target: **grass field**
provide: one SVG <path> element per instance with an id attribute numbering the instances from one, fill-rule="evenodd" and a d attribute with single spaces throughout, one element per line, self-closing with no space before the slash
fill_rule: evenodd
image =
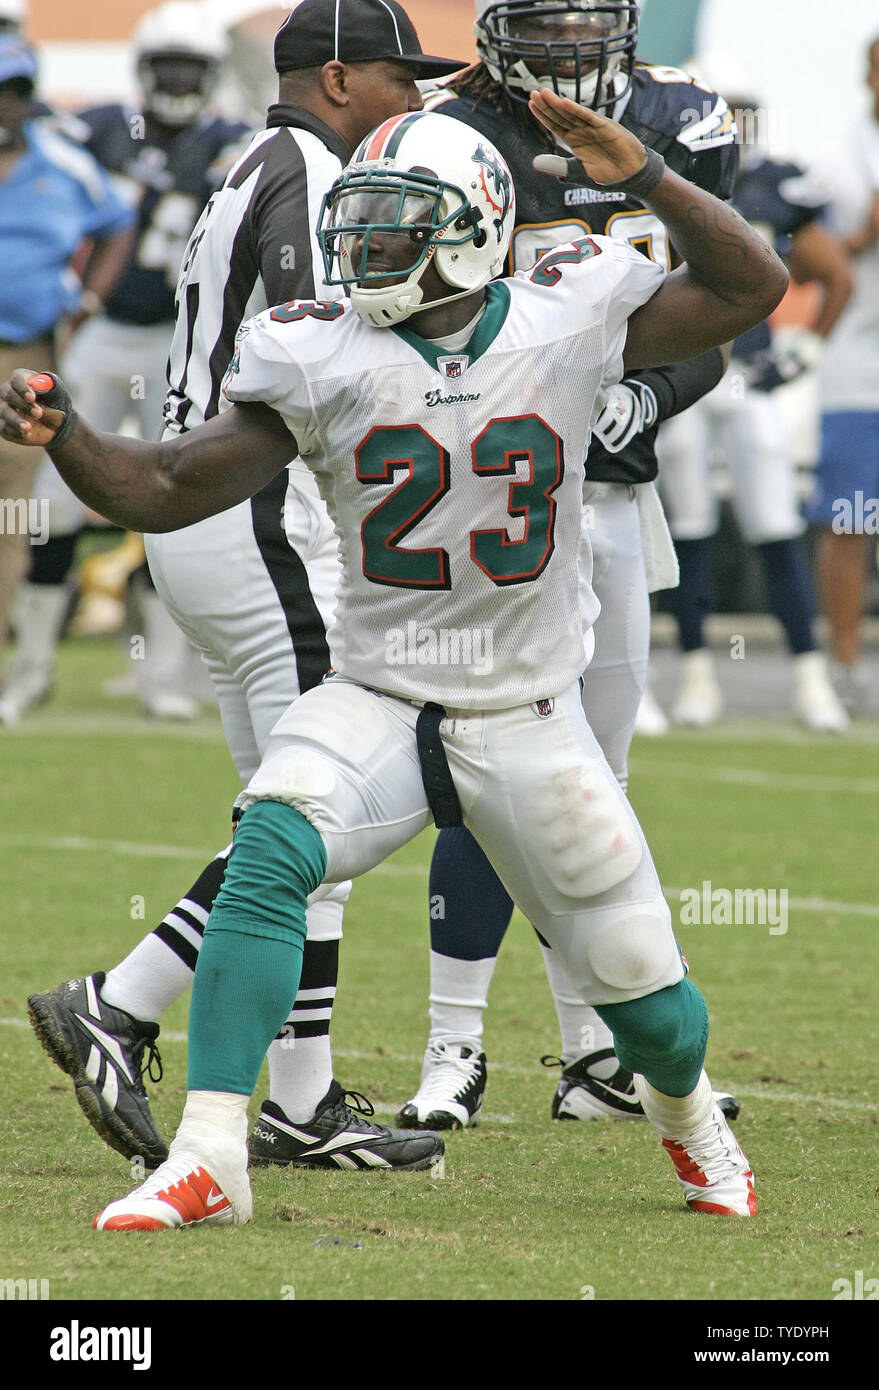
<path id="1" fill-rule="evenodd" d="M 108 1239 L 90 1230 L 93 1214 L 131 1186 L 127 1164 L 101 1144 L 73 1102 L 72 1087 L 38 1047 L 26 1024 L 26 994 L 116 962 L 172 905 L 225 838 L 236 779 L 214 716 L 183 730 L 144 724 L 128 704 L 101 699 L 100 682 L 122 665 L 111 645 L 74 642 L 64 648 L 57 701 L 0 741 L 6 828 L 0 844 L 4 939 L 0 1039 L 4 1123 L 0 1140 L 0 1277 L 49 1279 L 52 1299 L 299 1299 L 564 1300 L 662 1300 L 832 1300 L 834 1280 L 879 1277 L 876 1155 L 879 1115 L 875 1085 L 876 798 L 878 730 L 870 725 L 844 741 L 823 741 L 771 724 L 635 744 L 630 790 L 678 919 L 683 888 L 772 888 L 789 891 L 787 932 L 758 925 L 684 925 L 678 934 L 712 1014 L 709 1072 L 743 1101 L 737 1131 L 758 1175 L 759 1217 L 741 1224 L 694 1216 L 683 1207 L 671 1166 L 646 1123 L 552 1124 L 548 1112 L 556 1074 L 540 1068 L 539 1055 L 559 1048 L 555 1018 L 533 932 L 517 917 L 499 959 L 486 1026 L 489 1082 L 482 1126 L 448 1138 L 445 1176 L 281 1171 L 256 1174 L 254 1223 L 245 1228 Z M 426 1034 L 427 952 L 425 897 L 431 838 L 427 834 L 355 886 L 348 913 L 334 1039 L 338 1078 L 370 1096 L 386 1120 L 415 1086 Z M 184 1097 L 186 998 L 162 1020 L 163 1083 L 152 1089 L 153 1112 L 166 1135 L 172 1135 Z"/>

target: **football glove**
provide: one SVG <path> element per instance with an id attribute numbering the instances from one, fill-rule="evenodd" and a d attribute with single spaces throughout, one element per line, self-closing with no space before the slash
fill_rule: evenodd
<path id="1" fill-rule="evenodd" d="M 747 383 L 751 389 L 764 393 L 773 391 L 796 380 L 816 365 L 823 351 L 824 341 L 817 333 L 804 332 L 781 342 L 772 344 L 768 349 L 755 355 L 748 368 Z"/>
<path id="2" fill-rule="evenodd" d="M 605 404 L 593 428 L 593 435 L 598 438 L 606 450 L 611 453 L 621 452 L 636 436 L 657 423 L 658 413 L 657 399 L 651 387 L 634 379 L 629 379 L 609 388 L 605 394 Z"/>

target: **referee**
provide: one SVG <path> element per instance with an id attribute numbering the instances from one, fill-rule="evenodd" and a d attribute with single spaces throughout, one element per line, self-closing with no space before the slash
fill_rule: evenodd
<path id="1" fill-rule="evenodd" d="M 365 134 L 388 118 L 423 105 L 415 80 L 450 74 L 466 64 L 424 56 L 415 29 L 397 0 L 302 0 L 278 32 L 274 50 L 280 101 L 205 210 L 188 242 L 177 290 L 177 321 L 170 352 L 164 436 L 193 428 L 222 410 L 221 386 L 239 325 L 271 304 L 327 295 L 314 268 L 317 220 L 323 196 Z M 325 632 L 334 607 L 338 568 L 335 534 L 309 471 L 298 461 L 252 500 L 183 530 L 144 538 L 156 589 L 194 646 L 202 651 L 216 688 L 227 742 L 244 786 L 256 771 L 270 730 L 296 696 L 319 683 L 330 664 Z M 191 985 L 202 934 L 225 871 L 228 848 L 215 858 L 162 923 L 115 969 L 31 998 L 37 1031 L 80 1029 L 79 1072 L 88 1058 L 92 1077 L 79 1079 L 77 1097 L 98 1132 L 122 1152 L 145 1154 L 153 1167 L 167 1154 L 153 1123 L 140 1079 L 145 1049 L 156 1041 L 158 1016 Z M 254 1143 L 270 1157 L 349 1167 L 426 1167 L 443 1152 L 439 1136 L 402 1134 L 353 1116 L 333 1075 L 329 1026 L 337 979 L 342 914 L 350 883 L 310 906 L 301 984 L 288 1024 L 269 1051 L 271 1101 L 263 1106 Z M 74 1021 L 97 1009 L 107 1044 L 99 1068 L 94 1061 L 95 1034 Z M 121 1050 L 135 1083 L 131 1084 L 114 1056 Z"/>

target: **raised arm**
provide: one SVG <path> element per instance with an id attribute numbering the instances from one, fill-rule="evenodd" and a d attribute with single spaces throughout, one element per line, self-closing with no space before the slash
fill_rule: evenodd
<path id="1" fill-rule="evenodd" d="M 175 530 L 225 510 L 248 498 L 274 478 L 297 452 L 296 442 L 276 412 L 263 404 L 236 405 L 197 428 L 158 444 L 96 431 L 74 412 L 69 394 L 59 379 L 20 368 L 0 388 L 0 432 L 6 440 L 48 450 L 58 471 L 79 498 L 108 519 L 131 530 L 152 533 Z M 58 408 L 39 404 L 42 396 Z M 60 434 L 61 444 L 52 445 Z"/>
<path id="2" fill-rule="evenodd" d="M 661 219 L 685 264 L 670 274 L 653 298 L 630 316 L 624 362 L 627 370 L 694 358 L 737 337 L 767 317 L 781 299 L 788 285 L 788 271 L 764 240 L 731 207 L 666 169 L 651 188 L 649 167 L 659 156 L 650 155 L 640 141 L 622 126 L 546 89 L 532 95 L 529 106 L 536 118 L 573 152 L 585 169 L 588 179 L 598 187 L 626 187 Z"/>

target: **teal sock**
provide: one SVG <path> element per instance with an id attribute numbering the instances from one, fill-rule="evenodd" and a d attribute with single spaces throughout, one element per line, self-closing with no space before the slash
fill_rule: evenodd
<path id="1" fill-rule="evenodd" d="M 696 1087 L 704 1063 L 709 1027 L 708 1014 L 703 995 L 687 978 L 675 985 L 639 999 L 620 1004 L 598 1006 L 596 1012 L 613 1032 L 615 1052 L 622 1066 L 630 1071 L 643 1075 L 655 1089 L 668 1096 L 681 1097 L 690 1094 Z"/>
<path id="2" fill-rule="evenodd" d="M 323 880 L 327 855 L 319 834 L 299 812 L 280 802 L 263 801 L 248 808 L 237 827 L 223 884 L 208 920 L 194 978 L 189 1024 L 188 1089 L 252 1094 L 267 1049 L 288 1016 L 298 989 L 304 940 L 306 898 Z"/>

